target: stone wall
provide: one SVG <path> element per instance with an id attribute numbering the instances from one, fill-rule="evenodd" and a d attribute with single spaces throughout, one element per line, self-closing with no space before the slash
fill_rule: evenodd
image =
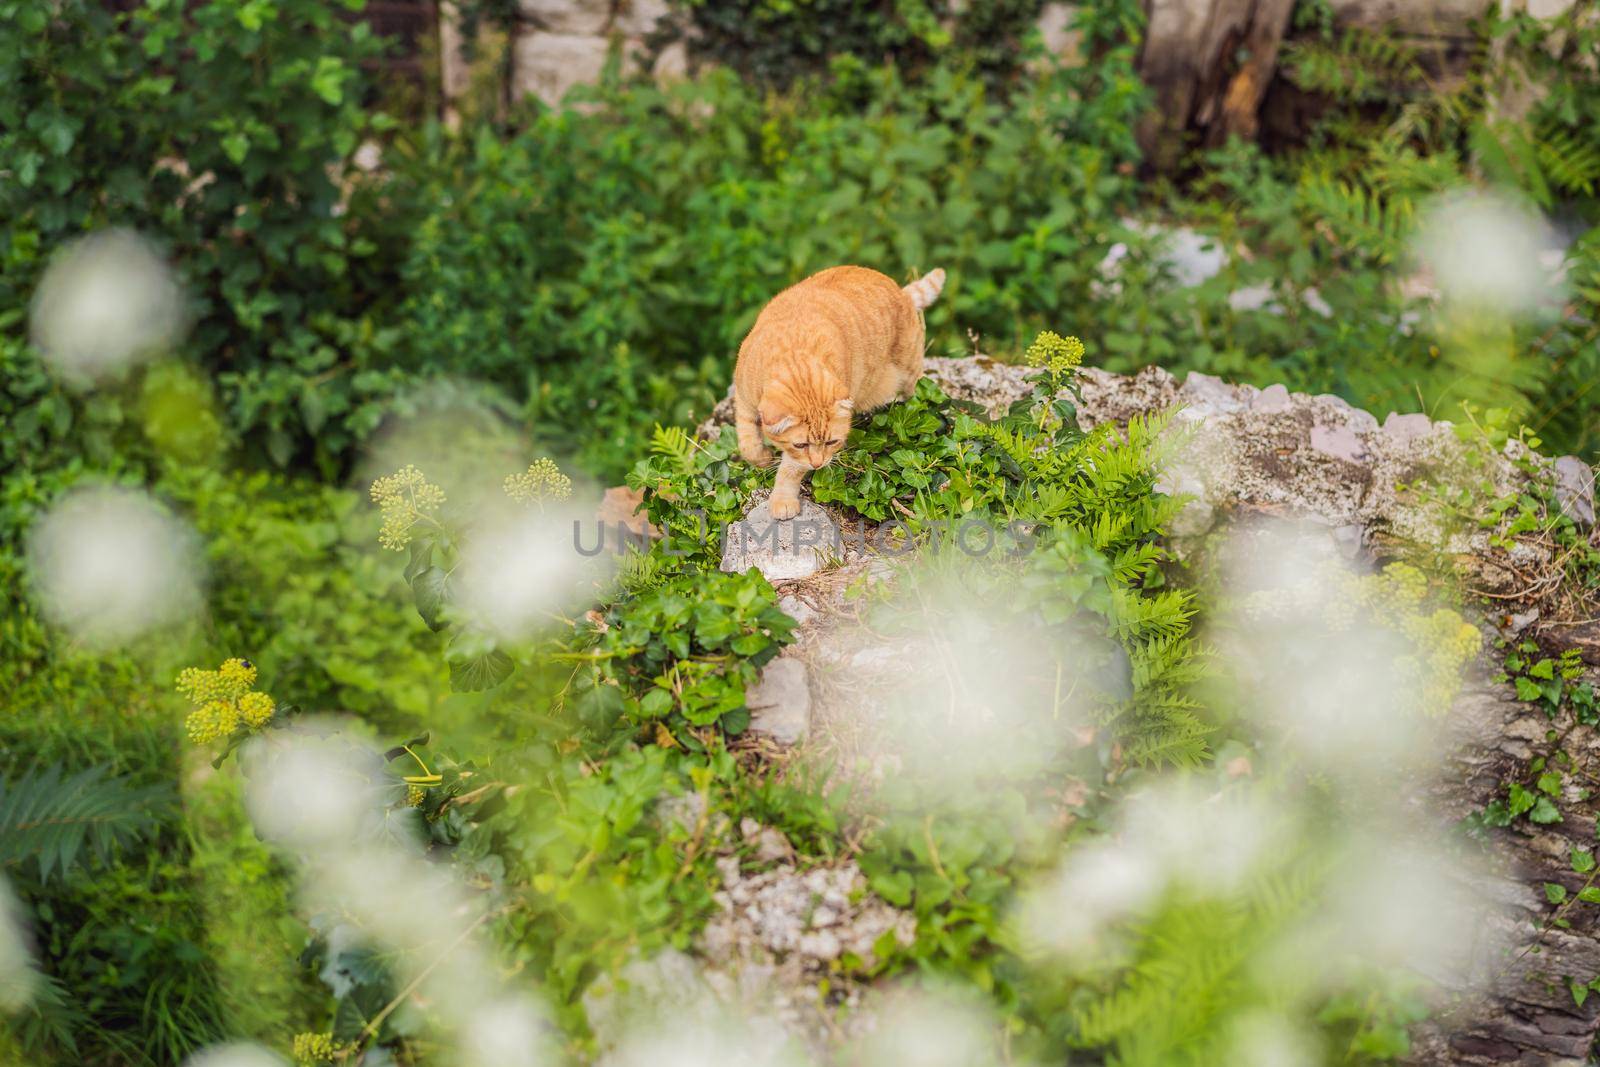
<path id="1" fill-rule="evenodd" d="M 1578 618 L 1549 591 L 1530 595 L 1523 576 L 1556 563 L 1536 539 L 1500 542 L 1475 525 L 1444 522 L 1428 496 L 1403 487 L 1452 470 L 1463 449 L 1451 425 L 1420 414 L 1373 415 L 1334 396 L 1293 394 L 1280 384 L 1261 389 L 1191 372 L 1182 382 L 1157 366 L 1128 377 L 1085 368 L 1078 421 L 1086 427 L 1169 411 L 1187 440 L 1165 473 L 1165 489 L 1192 497 L 1171 533 L 1173 549 L 1200 573 L 1213 554 L 1286 520 L 1324 540 L 1328 551 L 1365 566 L 1419 544 L 1444 550 L 1471 587 L 1497 598 L 1482 625 L 1487 636 L 1532 637 L 1552 651 L 1576 644 L 1583 652 L 1590 680 L 1600 681 L 1600 622 Z M 1580 779 L 1600 780 L 1600 732 L 1578 725 L 1562 741 L 1575 766 L 1559 797 L 1564 821 L 1545 826 L 1522 820 L 1491 833 L 1495 870 L 1470 886 L 1475 896 L 1494 903 L 1488 931 L 1510 950 L 1477 961 L 1480 988 L 1455 990 L 1456 1000 L 1415 1032 L 1412 1064 L 1583 1064 L 1600 1026 L 1600 996 L 1578 1005 L 1558 976 L 1600 974 L 1600 942 L 1593 910 L 1571 912 L 1572 926 L 1538 931 L 1550 912 L 1542 885 L 1559 884 L 1575 895 L 1584 883 L 1568 862 L 1574 848 L 1591 849 L 1600 796 L 1580 787 Z M 892 561 L 851 548 L 852 515 L 807 501 L 800 519 L 844 529 L 846 551 L 838 557 L 727 541 L 723 569 L 756 567 L 769 575 L 798 626 L 795 642 L 767 667 L 750 697 L 753 733 L 763 745 L 795 746 L 846 766 L 862 766 L 859 739 L 883 695 L 907 684 L 896 649 L 851 626 L 858 613 L 846 591 L 859 585 L 894 581 Z M 1549 718 L 1495 678 L 1498 657 L 1489 643 L 1450 712 L 1454 743 L 1437 778 L 1415 788 L 1445 820 L 1460 820 L 1505 795 L 1505 782 L 1526 776 L 1529 760 L 1548 748 Z M 949 394 L 999 413 L 1028 392 L 1027 369 L 978 356 L 928 360 L 927 373 Z M 1595 473 L 1580 459 L 1546 459 L 1562 507 L 1583 529 L 1595 529 Z M 1473 476 L 1492 480 L 1495 493 L 1514 493 L 1526 477 L 1507 454 Z M 704 437 L 732 419 L 730 398 L 696 431 Z M 746 521 L 760 524 L 766 505 L 758 501 Z"/>
<path id="2" fill-rule="evenodd" d="M 1139 70 L 1155 90 L 1159 108 L 1142 133 L 1148 149 L 1159 163 L 1168 144 L 1177 152 L 1177 138 L 1197 134 L 1203 141 L 1219 143 L 1230 134 L 1254 136 L 1262 102 L 1275 71 L 1278 47 L 1288 27 L 1294 0 L 1145 0 L 1148 22 Z M 520 0 L 511 43 L 511 97 L 533 95 L 556 105 L 572 86 L 597 80 L 613 48 L 618 48 L 623 62 L 636 69 L 646 65 L 659 78 L 682 76 L 690 67 L 689 51 L 681 39 L 656 52 L 646 43 L 673 13 L 667 0 Z M 1409 39 L 1446 68 L 1471 37 L 1470 21 L 1482 13 L 1487 0 L 1331 0 L 1338 25 L 1388 30 Z M 1078 54 L 1078 33 L 1071 28 L 1076 5 L 1053 0 L 1042 7 L 1037 25 L 1048 51 L 1070 60 Z M 447 97 L 465 91 L 466 81 L 453 5 L 440 4 L 442 77 Z M 1568 10 L 1576 0 L 1494 0 L 1506 10 L 1525 10 L 1544 18 Z"/>
<path id="3" fill-rule="evenodd" d="M 653 58 L 648 57 L 645 40 L 671 12 L 665 0 L 518 0 L 519 18 L 512 46 L 512 92 L 514 96 L 535 95 L 555 105 L 573 85 L 598 80 L 613 46 L 620 48 L 625 62 L 637 64 L 649 60 L 657 77 L 680 75 L 686 68 L 686 50 L 680 41 Z"/>
<path id="4" fill-rule="evenodd" d="M 629 70 L 647 67 L 659 79 L 683 76 L 690 69 L 689 49 L 681 39 L 655 51 L 648 39 L 664 27 L 672 12 L 667 0 L 519 0 L 517 21 L 513 31 L 510 92 L 513 99 L 533 94 L 549 104 L 557 104 L 573 86 L 597 81 L 614 47 Z M 1080 35 L 1072 27 L 1076 5 L 1053 0 L 1042 7 L 1037 24 L 1046 49 L 1069 59 L 1076 55 Z M 456 18 L 448 2 L 441 5 L 442 78 L 447 97 L 464 92 L 467 82 Z"/>

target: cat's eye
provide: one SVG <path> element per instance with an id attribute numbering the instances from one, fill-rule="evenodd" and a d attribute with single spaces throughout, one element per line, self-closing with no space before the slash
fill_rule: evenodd
<path id="1" fill-rule="evenodd" d="M 796 450 L 803 450 L 810 447 L 810 442 L 798 442 L 790 446 Z"/>
<path id="2" fill-rule="evenodd" d="M 841 443 L 839 439 L 833 439 L 825 442 L 826 446 L 835 446 Z"/>

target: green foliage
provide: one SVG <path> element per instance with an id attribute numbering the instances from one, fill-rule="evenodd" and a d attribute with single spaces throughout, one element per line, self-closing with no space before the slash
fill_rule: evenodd
<path id="1" fill-rule="evenodd" d="M 717 726 L 728 735 L 742 734 L 750 719 L 744 696 L 759 672 L 791 638 L 794 621 L 776 607 L 776 593 L 755 569 L 743 574 L 725 574 L 716 570 L 681 576 L 615 602 L 576 642 L 572 656 L 579 664 L 567 698 L 588 726 L 604 729 L 623 716 L 629 723 L 651 727 L 660 741 L 701 747 L 694 728 Z"/>
<path id="2" fill-rule="evenodd" d="M 1519 700 L 1539 704 L 1550 718 L 1555 719 L 1566 710 L 1580 724 L 1593 725 L 1600 721 L 1593 684 L 1584 680 L 1585 670 L 1577 649 L 1569 648 L 1556 657 L 1540 656 L 1538 644 L 1530 640 L 1521 640 L 1508 650 L 1503 662 L 1504 670 L 1497 680 L 1513 684 Z"/>
<path id="3" fill-rule="evenodd" d="M 1318 99 L 1322 109 L 1302 148 L 1276 168 L 1295 183 L 1296 227 L 1332 244 L 1345 265 L 1400 268 L 1422 204 L 1433 194 L 1487 183 L 1552 213 L 1593 218 L 1600 157 L 1592 132 L 1600 107 L 1600 75 L 1575 60 L 1600 46 L 1600 29 L 1576 8 L 1548 19 L 1522 12 L 1488 12 L 1459 62 L 1465 73 L 1445 87 L 1410 46 L 1386 31 L 1353 28 L 1335 33 L 1330 19 L 1306 18 L 1284 49 L 1284 70 L 1294 85 Z M 1319 368 L 1315 377 L 1374 410 L 1403 410 L 1399 388 L 1420 389 L 1426 404 L 1462 398 L 1516 409 L 1518 416 L 1561 450 L 1595 455 L 1594 418 L 1575 409 L 1587 406 L 1596 369 L 1597 303 L 1581 281 L 1563 315 L 1550 321 L 1511 322 L 1491 338 L 1462 336 L 1443 321 L 1426 327 L 1434 335 L 1423 346 L 1395 338 L 1374 346 L 1395 371 L 1364 369 L 1342 381 Z M 1596 251 L 1591 233 L 1568 252 L 1568 276 L 1587 279 L 1595 271 Z M 1353 351 L 1340 362 L 1358 363 Z"/>
<path id="4" fill-rule="evenodd" d="M 939 0 L 902 0 L 867 4 L 838 0 L 796 3 L 791 0 L 740 0 L 734 3 L 683 0 L 679 16 L 695 59 L 726 65 L 758 84 L 786 84 L 801 75 L 818 73 L 843 56 L 872 65 L 891 57 L 896 67 L 911 74 L 926 69 L 937 57 L 962 56 L 991 81 L 1000 85 L 1015 80 L 1031 53 L 1022 47 L 1043 5 L 1041 0 L 982 0 L 958 5 Z"/>
<path id="5" fill-rule="evenodd" d="M 368 312 L 373 294 L 383 292 L 382 236 L 369 222 L 368 191 L 353 181 L 350 160 L 362 138 L 386 124 L 365 111 L 360 66 L 381 52 L 367 24 L 320 0 L 209 0 L 203 4 L 150 3 L 122 11 L 87 1 L 8 0 L 0 14 L 10 31 L 0 41 L 0 151 L 11 171 L 0 193 L 0 310 L 7 344 L 23 329 L 18 316 L 48 256 L 74 235 L 106 225 L 130 225 L 161 242 L 189 286 L 195 318 L 192 352 L 219 376 L 229 428 L 281 466 L 297 459 L 333 463 L 374 418 L 362 405 L 387 383 L 380 361 L 390 336 Z M 84 417 L 81 406 L 54 398 L 53 418 Z"/>
<path id="6" fill-rule="evenodd" d="M 1522 772 L 1506 783 L 1504 797 L 1492 801 L 1465 821 L 1468 828 L 1512 826 L 1521 818 L 1539 826 L 1564 822 L 1560 807 L 1569 783 L 1575 783 L 1580 797 L 1587 799 L 1590 787 L 1581 783 L 1576 761 L 1564 746 L 1567 734 L 1580 725 L 1594 725 L 1600 718 L 1593 684 L 1584 678 L 1585 668 L 1576 649 L 1568 649 L 1554 657 L 1541 655 L 1540 647 L 1530 639 L 1516 642 L 1499 642 L 1505 653 L 1502 672 L 1495 680 L 1513 685 L 1518 699 L 1539 705 L 1551 720 L 1553 729 L 1546 735 L 1547 749 L 1529 760 Z"/>
<path id="7" fill-rule="evenodd" d="M 751 490 L 770 483 L 774 472 L 754 469 L 739 458 L 736 434 L 731 426 L 721 426 L 712 441 L 699 440 L 680 427 L 656 427 L 648 456 L 638 461 L 628 475 L 627 485 L 644 491 L 644 515 L 665 534 L 669 550 L 699 565 L 719 560 L 723 529 L 744 517 Z"/>
<path id="8" fill-rule="evenodd" d="M 9 866 L 31 861 L 41 882 L 64 876 L 91 856 L 102 864 L 121 846 L 149 832 L 159 818 L 161 805 L 170 799 L 164 788 L 137 787 L 111 776 L 106 767 L 96 766 L 71 774 L 58 765 L 49 765 L 0 779 L 0 865 Z"/>

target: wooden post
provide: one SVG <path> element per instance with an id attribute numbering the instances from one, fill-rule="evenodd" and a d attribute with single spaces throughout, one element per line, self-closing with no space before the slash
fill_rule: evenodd
<path id="1" fill-rule="evenodd" d="M 443 99 L 442 119 L 447 129 L 456 130 L 460 124 L 460 115 L 455 103 L 464 96 L 469 86 L 470 74 L 464 54 L 460 12 L 454 0 L 440 0 L 438 7 L 438 34 L 441 94 Z"/>

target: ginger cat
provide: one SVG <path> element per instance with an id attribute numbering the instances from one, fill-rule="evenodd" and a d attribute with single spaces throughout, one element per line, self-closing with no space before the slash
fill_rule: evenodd
<path id="1" fill-rule="evenodd" d="M 740 348 L 734 373 L 735 415 L 740 453 L 746 461 L 763 468 L 773 460 L 763 438 L 777 445 L 781 459 L 769 505 L 774 519 L 791 519 L 800 512 L 799 489 L 808 471 L 825 467 L 846 441 L 854 411 L 867 411 L 910 396 L 923 372 L 924 329 L 921 312 L 938 298 L 946 276 L 941 268 L 903 287 L 878 271 L 853 265 L 825 269 L 783 291 L 766 304 Z"/>

